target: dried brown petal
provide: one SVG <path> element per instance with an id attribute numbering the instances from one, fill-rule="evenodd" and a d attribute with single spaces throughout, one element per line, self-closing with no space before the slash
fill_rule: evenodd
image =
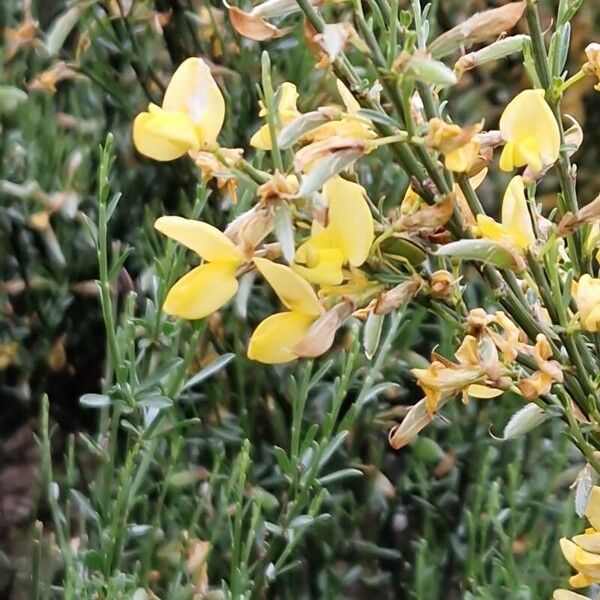
<path id="1" fill-rule="evenodd" d="M 434 58 L 439 58 L 447 55 L 461 48 L 467 48 L 474 44 L 488 41 L 498 37 L 503 33 L 513 28 L 520 19 L 525 9 L 525 1 L 511 2 L 503 6 L 477 13 L 458 25 L 436 38 L 428 48 Z"/>
<path id="2" fill-rule="evenodd" d="M 281 29 L 265 21 L 262 17 L 249 14 L 234 6 L 226 5 L 232 25 L 237 32 L 241 35 L 255 41 L 265 41 L 279 38 L 288 34 L 294 28 L 288 27 Z"/>

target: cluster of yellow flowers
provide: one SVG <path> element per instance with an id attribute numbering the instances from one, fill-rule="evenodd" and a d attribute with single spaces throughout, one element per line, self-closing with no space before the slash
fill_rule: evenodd
<path id="1" fill-rule="evenodd" d="M 314 356 L 327 350 L 338 327 L 353 313 L 364 319 L 370 312 L 380 312 L 394 295 L 372 275 L 382 258 L 382 242 L 393 232 L 406 232 L 429 241 L 427 231 L 447 224 L 455 202 L 474 236 L 491 240 L 511 254 L 515 268 L 522 266 L 524 253 L 535 245 L 537 238 L 527 202 L 524 178 L 538 177 L 558 159 L 560 137 L 557 124 L 541 90 L 525 90 L 509 103 L 501 117 L 499 136 L 481 134 L 482 124 L 464 128 L 434 118 L 427 126 L 426 144 L 443 155 L 446 167 L 457 173 L 468 173 L 475 187 L 484 179 L 492 145 L 504 143 L 499 166 L 506 171 L 525 166 L 525 175 L 513 177 L 505 192 L 500 223 L 480 213 L 475 219 L 456 185 L 453 196 L 429 207 L 410 187 L 401 206 L 401 216 L 387 231 L 382 224 L 375 225 L 364 187 L 334 172 L 323 178 L 318 194 L 304 192 L 298 178 L 307 179 L 325 157 L 350 152 L 349 164 L 378 145 L 373 124 L 359 113 L 360 106 L 347 88 L 338 80 L 338 89 L 345 107 L 328 106 L 304 115 L 297 110 L 297 87 L 286 81 L 279 90 L 277 109 L 278 134 L 291 135 L 290 145 L 301 144 L 295 154 L 295 173 L 270 175 L 258 189 L 258 203 L 250 210 L 236 219 L 224 233 L 206 223 L 174 216 L 159 217 L 155 225 L 159 231 L 194 251 L 204 261 L 173 285 L 163 307 L 167 313 L 187 319 L 200 319 L 219 309 L 237 293 L 239 277 L 255 268 L 270 284 L 288 311 L 271 316 L 259 325 L 249 344 L 248 354 L 253 359 L 269 363 L 289 362 L 300 356 Z M 165 93 L 162 108 L 152 104 L 134 120 L 133 137 L 136 148 L 143 154 L 160 161 L 169 161 L 187 154 L 203 169 L 204 176 L 242 161 L 240 151 L 219 148 L 217 140 L 225 118 L 225 101 L 208 65 L 200 58 L 189 58 L 176 70 Z M 311 202 L 294 212 L 299 215 L 298 232 L 309 231 L 309 235 L 300 242 L 285 266 L 271 261 L 286 252 L 283 248 L 263 242 L 274 229 L 273 214 L 279 203 L 299 204 L 305 195 Z M 600 281 L 586 275 L 572 285 L 582 327 L 595 332 L 600 324 L 600 310 L 596 301 Z M 466 363 L 459 361 L 460 367 L 442 366 L 438 360 L 425 373 L 415 373 L 430 399 L 432 388 L 454 393 L 464 385 L 437 383 L 451 372 L 473 383 L 482 378 L 481 368 L 467 376 Z M 272 148 L 270 125 L 266 123 L 252 137 L 249 144 L 264 151 Z M 412 285 L 391 308 L 409 300 L 424 286 Z M 474 338 L 466 337 L 462 349 L 473 343 Z M 429 402 L 430 414 L 439 402 Z M 306 213 L 313 218 L 307 230 Z M 259 115 L 267 116 L 264 105 Z M 310 284 L 319 286 L 318 294 Z"/>
<path id="2" fill-rule="evenodd" d="M 455 355 L 455 363 L 434 352 L 428 369 L 412 369 L 413 373 L 425 394 L 425 398 L 415 405 L 401 424 L 390 431 L 390 443 L 395 448 L 399 448 L 411 442 L 424 427 L 431 422 L 439 409 L 451 398 L 460 393 L 465 404 L 471 398 L 491 398 L 499 396 L 508 389 L 512 389 L 529 401 L 549 392 L 553 383 L 563 381 L 563 374 L 560 364 L 551 358 L 552 353 L 548 340 L 543 334 L 538 334 L 535 345 L 528 344 L 526 336 L 502 310 L 489 315 L 481 308 L 471 310 L 467 318 L 468 332 Z M 530 375 L 517 368 L 515 362 L 519 354 L 529 357 L 534 361 L 536 369 Z"/>
<path id="3" fill-rule="evenodd" d="M 154 223 L 157 230 L 196 253 L 202 261 L 172 286 L 162 307 L 167 314 L 190 320 L 201 319 L 220 309 L 237 294 L 240 278 L 258 273 L 271 287 L 285 309 L 262 320 L 249 340 L 248 358 L 272 365 L 320 355 L 329 350 L 340 327 L 352 316 L 373 324 L 422 293 L 465 320 L 463 337 L 452 361 L 434 352 L 429 367 L 412 371 L 425 397 L 411 408 L 403 422 L 390 431 L 390 443 L 395 449 L 410 443 L 452 397 L 493 398 L 510 389 L 529 401 L 544 397 L 566 377 L 560 349 L 562 332 L 600 332 L 600 279 L 584 273 L 578 279 L 561 272 L 554 281 L 536 279 L 535 270 L 550 255 L 558 262 L 569 260 L 563 240 L 583 224 L 589 226 L 585 244 L 597 246 L 600 239 L 600 200 L 578 211 L 564 213 L 557 226 L 538 213 L 534 197 L 536 184 L 557 161 L 571 151 L 543 89 L 523 90 L 504 108 L 497 131 L 485 131 L 483 122 L 462 127 L 438 117 L 426 120 L 415 94 L 416 132 L 395 131 L 382 137 L 351 91 L 336 79 L 341 105 L 325 105 L 304 114 L 297 109 L 298 92 L 294 83 L 284 82 L 271 102 L 261 103 L 259 115 L 266 120 L 248 142 L 254 149 L 273 153 L 274 172 L 259 171 L 244 160 L 240 149 L 221 148 L 217 140 L 225 119 L 225 101 L 208 65 L 199 58 L 189 58 L 176 70 L 166 90 L 162 106 L 151 105 L 134 119 L 133 138 L 137 151 L 158 161 L 170 161 L 188 154 L 206 179 L 215 178 L 234 200 L 238 174 L 242 171 L 256 180 L 256 204 L 231 222 L 224 232 L 205 222 L 164 215 Z M 383 217 L 371 202 L 352 168 L 355 162 L 382 145 L 406 142 L 444 165 L 450 192 L 443 194 L 434 182 L 413 182 L 400 205 Z M 511 311 L 466 310 L 458 301 L 460 276 L 443 268 L 429 272 L 430 264 L 451 267 L 445 257 L 479 261 L 502 269 L 512 293 L 528 298 L 523 305 L 534 313 L 535 331 L 525 333 Z M 588 516 L 594 529 L 561 544 L 567 559 L 580 573 L 570 581 L 576 587 L 600 581 L 600 488 L 593 489 Z M 483 213 L 469 196 L 485 179 L 496 148 L 502 147 L 498 168 L 513 175 L 504 192 L 499 221 Z M 229 7 L 230 16 L 240 27 L 265 40 L 282 34 L 260 16 Z M 597 46 L 591 45 L 581 75 L 600 72 Z M 547 296 L 570 287 L 570 296 L 556 319 L 556 306 Z M 574 593 L 557 589 L 555 600 L 578 598 Z M 294 157 L 285 173 L 280 151 Z M 425 263 L 427 256 L 437 255 L 436 262 Z"/>
<path id="4" fill-rule="evenodd" d="M 575 588 L 581 588 L 600 583 L 600 486 L 594 486 L 591 491 L 586 508 L 585 515 L 591 525 L 583 534 L 575 535 L 572 540 L 563 537 L 560 541 L 561 549 L 566 560 L 578 573 L 569 579 L 570 585 Z M 553 595 L 553 600 L 583 600 L 588 597 L 563 589 L 556 589 Z"/>

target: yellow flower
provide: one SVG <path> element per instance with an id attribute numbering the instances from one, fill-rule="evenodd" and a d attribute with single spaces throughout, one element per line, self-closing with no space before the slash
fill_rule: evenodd
<path id="1" fill-rule="evenodd" d="M 535 243 L 536 238 L 531 221 L 526 199 L 523 180 L 521 176 L 514 176 L 507 188 L 503 199 L 501 219 L 501 224 L 486 215 L 477 215 L 477 224 L 480 234 L 485 238 L 495 241 L 522 252 Z"/>
<path id="2" fill-rule="evenodd" d="M 303 137 L 303 141 L 309 141 L 312 143 L 322 141 L 334 137 L 366 139 L 372 139 L 378 136 L 374 130 L 372 121 L 364 117 L 359 114 L 361 107 L 350 91 L 341 80 L 337 80 L 337 88 L 345 107 L 346 112 L 341 114 L 340 118 L 321 125 Z"/>
<path id="3" fill-rule="evenodd" d="M 257 268 L 273 289 L 288 310 L 268 317 L 259 324 L 251 337 L 247 353 L 250 359 L 269 364 L 277 364 L 289 362 L 298 359 L 298 354 L 294 352 L 294 348 L 305 338 L 311 326 L 324 311 L 313 289 L 306 281 L 287 266 L 278 264 L 263 258 L 255 257 L 254 262 Z"/>
<path id="4" fill-rule="evenodd" d="M 584 330 L 592 332 L 596 332 L 600 331 L 600 279 L 594 278 L 587 274 L 580 277 L 579 282 L 573 282 L 572 287 L 572 295 L 575 299 L 581 324 Z"/>
<path id="5" fill-rule="evenodd" d="M 277 109 L 280 123 L 282 127 L 288 124 L 300 115 L 296 105 L 298 97 L 297 89 L 295 85 L 289 82 L 284 82 L 280 88 L 280 96 Z M 271 150 L 272 144 L 268 123 L 262 126 L 252 137 L 250 141 L 250 145 L 261 150 Z M 264 117 L 268 114 L 261 102 L 261 109 L 258 116 Z"/>
<path id="6" fill-rule="evenodd" d="M 215 143 L 224 121 L 225 105 L 220 89 L 212 77 L 209 66 L 200 58 L 189 58 L 183 62 L 175 72 L 166 90 L 162 106 L 150 104 L 147 112 L 139 113 L 133 122 L 133 138 L 135 146 L 140 153 L 159 161 L 169 161 L 180 157 L 191 150 L 197 150 Z"/>
<path id="7" fill-rule="evenodd" d="M 574 536 L 571 541 L 564 537 L 560 541 L 561 549 L 566 560 L 578 573 L 570 578 L 569 582 L 572 587 L 577 588 L 586 587 L 594 583 L 600 583 L 600 487 L 594 485 L 590 495 L 586 511 L 586 516 L 592 526 L 582 534 Z M 568 595 L 562 596 L 569 599 Z"/>
<path id="8" fill-rule="evenodd" d="M 506 107 L 500 120 L 500 131 L 506 143 L 503 149 L 500 161 L 500 168 L 505 171 L 510 171 L 516 168 L 526 165 L 535 173 L 540 172 L 543 168 L 553 164 L 558 158 L 560 147 L 560 135 L 557 122 L 550 108 L 544 98 L 544 90 L 535 89 L 522 91 Z"/>
<path id="9" fill-rule="evenodd" d="M 428 414 L 433 415 L 448 397 L 461 392 L 465 403 L 469 396 L 480 398 L 491 398 L 503 394 L 501 390 L 480 384 L 487 378 L 479 354 L 478 341 L 473 335 L 467 335 L 455 354 L 458 364 L 445 359 L 434 360 L 427 369 L 411 369 L 418 383 L 425 393 L 425 403 Z"/>
<path id="10" fill-rule="evenodd" d="M 447 169 L 454 172 L 468 172 L 474 164 L 480 149 L 480 143 L 476 136 L 482 130 L 482 123 L 463 128 L 457 125 L 448 123 L 438 118 L 434 118 L 429 121 L 429 130 L 426 140 L 427 144 L 444 154 L 444 162 Z"/>
<path id="11" fill-rule="evenodd" d="M 323 228 L 315 222 L 311 237 L 297 249 L 292 268 L 310 282 L 322 285 L 340 285 L 344 279 L 342 267 L 346 262 L 355 268 L 361 265 L 367 260 L 374 236 L 374 228 L 371 213 L 365 197 L 366 193 L 363 187 L 358 184 L 346 180 L 337 175 L 323 185 L 323 196 L 328 206 L 328 224 Z"/>
<path id="12" fill-rule="evenodd" d="M 167 216 L 158 218 L 154 225 L 157 230 L 192 250 L 207 262 L 193 269 L 176 282 L 170 290 L 164 303 L 163 310 L 168 314 L 191 320 L 203 318 L 217 310 L 229 301 L 237 293 L 238 285 L 236 277 L 236 270 L 244 261 L 243 254 L 228 237 L 214 227 L 206 223 L 175 216 Z"/>

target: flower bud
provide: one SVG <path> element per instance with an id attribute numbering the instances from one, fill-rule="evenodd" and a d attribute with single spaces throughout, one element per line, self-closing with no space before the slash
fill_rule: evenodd
<path id="1" fill-rule="evenodd" d="M 438 270 L 431 275 L 430 286 L 430 293 L 433 297 L 441 299 L 446 297 L 450 294 L 452 287 L 457 281 L 449 271 L 445 270 Z"/>
<path id="2" fill-rule="evenodd" d="M 430 58 L 415 55 L 410 58 L 405 67 L 404 74 L 421 82 L 446 87 L 456 84 L 457 80 L 455 73 L 442 62 Z"/>
<path id="3" fill-rule="evenodd" d="M 525 41 L 530 37 L 526 35 L 515 35 L 497 41 L 477 51 L 466 54 L 459 58 L 455 65 L 455 72 L 461 74 L 466 71 L 477 67 L 492 61 L 498 60 L 517 52 L 521 52 Z"/>

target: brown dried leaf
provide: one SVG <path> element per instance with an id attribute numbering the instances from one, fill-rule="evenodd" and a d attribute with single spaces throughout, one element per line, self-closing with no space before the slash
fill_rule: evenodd
<path id="1" fill-rule="evenodd" d="M 434 58 L 439 58 L 448 55 L 462 47 L 467 48 L 474 44 L 488 41 L 513 28 L 520 19 L 525 9 L 525 1 L 512 2 L 500 7 L 485 11 L 476 13 L 465 21 L 446 32 L 433 41 L 428 49 Z"/>
<path id="2" fill-rule="evenodd" d="M 305 337 L 293 348 L 293 352 L 301 357 L 310 358 L 321 356 L 330 348 L 333 343 L 336 332 L 347 318 L 351 315 L 355 307 L 354 303 L 348 300 L 345 300 L 321 316 L 312 324 Z"/>
<path id="3" fill-rule="evenodd" d="M 255 41 L 265 41 L 279 38 L 288 34 L 294 28 L 288 27 L 281 29 L 267 22 L 261 17 L 249 14 L 236 7 L 226 5 L 232 25 L 237 32 L 241 35 Z"/>
<path id="4" fill-rule="evenodd" d="M 452 216 L 454 207 L 454 194 L 448 194 L 443 200 L 432 205 L 427 206 L 413 214 L 403 217 L 395 227 L 400 230 L 410 230 L 424 228 L 428 228 L 433 229 L 444 226 Z"/>

